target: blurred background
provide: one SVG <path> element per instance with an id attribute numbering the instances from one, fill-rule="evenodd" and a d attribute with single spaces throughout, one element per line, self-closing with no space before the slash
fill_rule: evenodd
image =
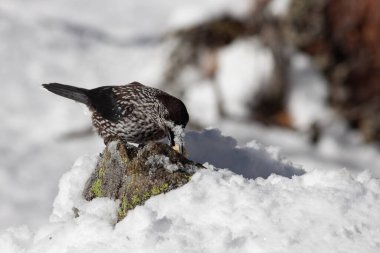
<path id="1" fill-rule="evenodd" d="M 162 89 L 182 99 L 188 107 L 191 120 L 188 130 L 200 130 L 210 127 L 220 128 L 223 134 L 233 136 L 241 147 L 253 140 L 255 144 L 278 149 L 280 155 L 307 170 L 317 169 L 326 170 L 346 168 L 355 174 L 366 170 L 380 178 L 379 142 L 380 138 L 380 70 L 380 17 L 378 0 L 178 0 L 53 0 L 0 0 L 0 7 L 0 204 L 0 230 L 9 226 L 25 224 L 33 227 L 47 222 L 58 187 L 59 179 L 81 155 L 101 152 L 104 143 L 92 131 L 90 117 L 82 106 L 41 90 L 41 83 L 57 82 L 91 88 L 106 85 L 119 85 L 136 81 Z"/>

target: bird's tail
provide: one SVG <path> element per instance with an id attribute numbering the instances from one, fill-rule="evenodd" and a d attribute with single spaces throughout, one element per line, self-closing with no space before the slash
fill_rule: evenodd
<path id="1" fill-rule="evenodd" d="M 56 94 L 73 100 L 88 105 L 89 103 L 88 92 L 89 90 L 82 88 L 75 87 L 73 86 L 56 83 L 50 83 L 48 84 L 44 84 L 42 85 L 43 87 L 51 92 Z"/>

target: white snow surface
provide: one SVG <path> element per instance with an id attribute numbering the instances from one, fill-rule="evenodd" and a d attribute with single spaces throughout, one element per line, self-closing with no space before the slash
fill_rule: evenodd
<path id="1" fill-rule="evenodd" d="M 267 148 L 267 156 L 255 145 L 250 148 L 251 155 L 257 154 L 258 164 L 246 170 L 254 170 L 263 166 L 274 173 L 264 180 L 260 171 L 250 179 L 237 174 L 227 169 L 217 169 L 209 163 L 204 165 L 208 168 L 195 173 L 189 183 L 175 190 L 151 198 L 145 204 L 130 211 L 125 219 L 116 224 L 118 202 L 105 198 L 101 198 L 88 202 L 83 199 L 82 192 L 84 185 L 95 165 L 96 156 L 84 156 L 78 159 L 71 170 L 60 179 L 59 191 L 49 223 L 35 230 L 31 230 L 24 226 L 10 228 L 0 233 L 0 253 L 34 252 L 38 253 L 49 252 L 61 253 L 82 252 L 236 252 L 379 252 L 380 248 L 380 197 L 380 181 L 366 171 L 354 176 L 345 169 L 330 171 L 315 170 L 290 178 L 291 174 L 301 170 L 280 159 L 277 152 Z M 232 138 L 224 137 L 216 130 L 210 130 L 199 133 L 189 133 L 188 139 L 207 139 L 207 143 L 225 146 L 226 138 L 232 142 Z M 238 164 L 240 159 L 245 160 L 245 150 L 231 145 L 225 148 L 231 154 L 237 155 L 229 157 Z M 204 159 L 212 158 L 216 154 L 221 157 L 225 154 L 215 149 L 215 154 L 204 152 Z M 199 141 L 193 148 L 208 151 Z M 74 218 L 73 207 L 78 208 L 80 217 Z M 200 159 L 199 155 L 189 150 L 190 155 L 195 159 Z M 287 165 L 288 177 L 280 175 Z"/>
<path id="2" fill-rule="evenodd" d="M 135 80 L 151 86 L 157 86 L 161 79 L 173 43 L 161 43 L 160 38 L 174 28 L 197 23 L 223 13 L 240 16 L 249 11 L 250 0 L 208 0 L 135 0 L 131 1 L 113 0 L 108 1 L 96 0 L 35 0 L 31 1 L 19 0 L 0 0 L 0 75 L 1 79 L 0 106 L 0 195 L 1 202 L 0 215 L 0 229 L 13 225 L 27 224 L 35 227 L 46 222 L 46 218 L 51 211 L 50 207 L 56 193 L 59 178 L 72 164 L 79 154 L 101 152 L 102 140 L 94 135 L 83 137 L 79 134 L 91 126 L 89 115 L 83 115 L 82 110 L 77 104 L 44 92 L 40 88 L 42 83 L 59 82 L 89 88 L 93 88 L 103 85 L 116 85 L 129 83 Z M 194 13 L 185 17 L 187 7 Z"/>
<path id="3" fill-rule="evenodd" d="M 219 54 L 219 70 L 216 78 L 220 88 L 226 113 L 235 117 L 242 117 L 247 116 L 248 112 L 247 103 L 253 99 L 255 94 L 267 83 L 271 75 L 271 71 L 273 70 L 273 57 L 271 51 L 267 48 L 256 38 L 252 39 L 246 39 L 237 41 L 221 50 Z"/>
<path id="4" fill-rule="evenodd" d="M 290 73 L 290 81 L 291 85 L 288 100 L 288 109 L 292 117 L 294 126 L 299 129 L 306 130 L 314 123 L 324 122 L 334 116 L 325 103 L 328 99 L 327 82 L 323 77 L 313 66 L 311 59 L 304 54 L 296 53 L 291 59 L 290 66 L 291 64 Z"/>
<path id="5" fill-rule="evenodd" d="M 170 249 L 175 252 L 256 252 L 379 252 L 378 181 L 380 174 L 380 156 L 378 146 L 364 143 L 360 135 L 347 129 L 344 122 L 327 108 L 325 103 L 328 85 L 307 56 L 294 52 L 290 64 L 291 91 L 288 100 L 288 108 L 299 132 L 242 121 L 222 120 L 218 116 L 215 86 L 220 89 L 226 111 L 232 116 L 245 116 L 245 106 L 270 76 L 273 62 L 271 52 L 256 38 L 237 40 L 219 52 L 217 61 L 219 66 L 215 82 L 201 78 L 201 73 L 189 73 L 187 80 L 184 100 L 192 120 L 204 127 L 213 126 L 221 130 L 211 129 L 201 133 L 188 132 L 185 139 L 190 158 L 223 169 L 198 172 L 187 186 L 165 195 L 154 197 L 143 206 L 137 208 L 121 223 L 114 227 L 116 202 L 100 199 L 87 204 L 79 193 L 92 170 L 96 155 L 85 155 L 68 171 L 78 154 L 100 152 L 103 147 L 102 140 L 94 135 L 82 137 L 80 133 L 90 127 L 90 119 L 77 104 L 42 91 L 39 84 L 47 82 L 59 82 L 92 88 L 102 85 L 116 85 L 137 81 L 156 87 L 161 80 L 170 51 L 175 43 L 160 40 L 161 35 L 224 13 L 240 17 L 249 11 L 250 0 L 133 0 L 129 1 L 73 0 L 0 0 L 0 74 L 1 79 L 0 110 L 0 252 L 85 252 L 110 251 L 157 252 Z M 320 142 L 313 147 L 308 143 L 307 128 L 316 121 L 324 127 Z M 285 15 L 290 0 L 273 0 L 269 11 L 276 15 Z M 75 220 L 72 210 L 73 205 L 80 209 L 81 217 Z"/>

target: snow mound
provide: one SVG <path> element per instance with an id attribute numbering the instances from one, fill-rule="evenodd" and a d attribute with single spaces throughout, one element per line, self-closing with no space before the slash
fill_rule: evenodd
<path id="1" fill-rule="evenodd" d="M 254 179 L 258 177 L 266 178 L 273 173 L 290 178 L 294 175 L 300 175 L 305 172 L 301 169 L 296 167 L 280 155 L 278 149 L 275 147 L 263 147 L 255 141 L 250 142 L 242 147 L 237 146 L 237 142 L 234 138 L 223 136 L 219 129 L 208 129 L 200 133 L 196 132 L 188 132 L 185 138 L 186 148 L 189 154 L 190 159 L 200 163 L 210 163 L 216 167 L 221 168 L 227 168 L 233 172 L 242 175 L 246 178 L 250 178 Z"/>
<path id="2" fill-rule="evenodd" d="M 190 132 L 186 136 L 188 151 L 193 159 L 205 159 L 207 169 L 196 172 L 189 183 L 178 189 L 151 198 L 143 206 L 139 206 L 130 212 L 125 219 L 115 225 L 118 202 L 103 198 L 87 202 L 82 198 L 82 189 L 95 164 L 95 156 L 80 157 L 71 170 L 62 177 L 49 224 L 43 226 L 34 232 L 25 227 L 11 228 L 0 233 L 0 252 L 56 252 L 221 252 L 379 252 L 380 248 L 380 200 L 380 182 L 367 171 L 353 177 L 347 170 L 322 171 L 316 170 L 291 177 L 291 173 L 301 171 L 286 163 L 273 148 L 263 148 L 253 142 L 245 147 L 236 147 L 236 141 L 230 137 L 225 137 L 217 130 L 207 130 L 201 133 Z M 232 170 L 216 168 L 209 163 L 215 163 L 220 160 L 223 166 L 238 164 Z M 79 217 L 74 216 L 73 207 L 77 209 Z M 263 167 L 273 174 L 268 176 Z M 233 172 L 239 172 L 245 176 L 239 175 Z"/>

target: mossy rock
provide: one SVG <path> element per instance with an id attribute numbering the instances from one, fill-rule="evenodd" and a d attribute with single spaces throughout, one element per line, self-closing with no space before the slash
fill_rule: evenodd
<path id="1" fill-rule="evenodd" d="M 83 194 L 84 198 L 89 201 L 97 197 L 106 197 L 120 200 L 120 206 L 118 214 L 119 221 L 125 217 L 128 211 L 139 205 L 144 204 L 150 197 L 167 192 L 186 184 L 197 169 L 203 168 L 201 164 L 196 164 L 177 152 L 167 145 L 162 143 L 150 143 L 142 148 L 138 148 L 134 146 L 115 141 L 108 144 L 104 151 L 100 155 L 96 168 L 87 182 Z"/>

